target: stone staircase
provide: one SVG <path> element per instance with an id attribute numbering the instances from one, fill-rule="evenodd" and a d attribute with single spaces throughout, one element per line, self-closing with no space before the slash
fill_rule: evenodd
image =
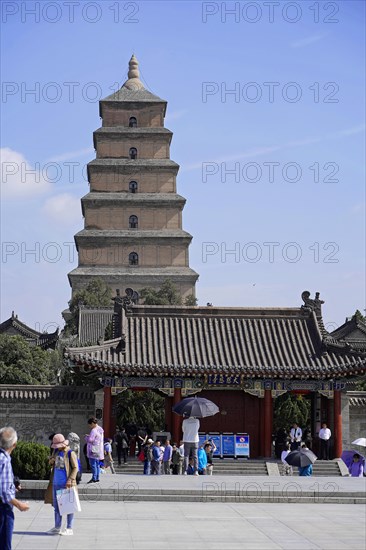
<path id="1" fill-rule="evenodd" d="M 254 459 L 249 460 L 245 459 L 232 459 L 228 458 L 222 460 L 218 459 L 214 459 L 214 465 L 213 476 L 258 476 L 279 475 L 282 471 L 281 462 L 276 460 Z M 339 461 L 323 461 L 317 460 L 313 467 L 313 476 L 329 476 L 334 477 L 343 475 L 339 466 Z M 143 471 L 143 464 L 136 459 L 130 458 L 127 464 L 119 466 L 115 464 L 116 474 L 141 475 Z M 294 468 L 293 476 L 298 476 L 297 468 Z"/>

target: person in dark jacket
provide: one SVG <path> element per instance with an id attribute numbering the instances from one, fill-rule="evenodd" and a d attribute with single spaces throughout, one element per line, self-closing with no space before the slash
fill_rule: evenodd
<path id="1" fill-rule="evenodd" d="M 121 429 L 117 426 L 117 431 L 115 435 L 114 440 L 116 444 L 118 463 L 120 466 L 122 461 L 123 456 L 123 463 L 126 464 L 127 460 L 129 445 L 129 441 L 128 437 L 124 428 Z"/>

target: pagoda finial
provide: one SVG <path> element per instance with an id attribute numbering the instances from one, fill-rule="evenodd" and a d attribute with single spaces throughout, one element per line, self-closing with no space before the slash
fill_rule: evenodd
<path id="1" fill-rule="evenodd" d="M 145 88 L 140 80 L 139 65 L 137 58 L 133 54 L 129 62 L 128 80 L 122 86 L 130 90 L 140 90 Z"/>

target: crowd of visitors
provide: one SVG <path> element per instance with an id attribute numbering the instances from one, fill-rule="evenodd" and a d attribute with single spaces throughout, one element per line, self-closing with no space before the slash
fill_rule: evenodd
<path id="1" fill-rule="evenodd" d="M 282 461 L 282 453 L 287 450 L 293 451 L 300 448 L 303 443 L 307 449 L 313 450 L 313 439 L 310 427 L 306 426 L 303 430 L 295 421 L 289 431 L 284 428 L 280 428 L 277 432 L 275 438 L 275 454 L 276 458 L 280 458 Z M 332 434 L 326 423 L 324 421 L 318 434 L 319 444 L 319 460 L 330 460 L 330 447 Z"/>

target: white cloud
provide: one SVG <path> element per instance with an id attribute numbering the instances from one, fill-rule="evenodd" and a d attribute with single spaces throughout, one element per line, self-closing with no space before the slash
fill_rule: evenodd
<path id="1" fill-rule="evenodd" d="M 306 46 L 310 44 L 312 44 L 321 40 L 326 37 L 329 33 L 324 33 L 322 34 L 312 35 L 298 40 L 291 43 L 290 46 L 293 48 L 298 48 Z"/>
<path id="2" fill-rule="evenodd" d="M 9 148 L 0 148 L 1 172 L 1 192 L 2 198 L 10 198 L 36 196 L 46 193 L 51 189 L 51 185 L 43 173 L 41 165 L 37 162 L 33 168 L 22 154 Z"/>
<path id="3" fill-rule="evenodd" d="M 193 171 L 191 170 L 202 169 L 203 162 L 211 162 L 215 163 L 230 162 L 237 162 L 249 158 L 253 158 L 278 151 L 282 151 L 298 147 L 322 142 L 331 139 L 336 139 L 365 132 L 365 125 L 363 124 L 357 126 L 327 134 L 322 137 L 318 136 L 310 137 L 298 140 L 292 140 L 282 144 L 265 147 L 259 147 L 229 155 L 182 166 L 180 172 Z"/>
<path id="4" fill-rule="evenodd" d="M 54 221 L 64 224 L 76 223 L 81 220 L 80 199 L 75 197 L 72 194 L 64 193 L 55 196 L 46 200 L 42 209 L 44 214 Z"/>
<path id="5" fill-rule="evenodd" d="M 168 122 L 179 119 L 185 115 L 188 111 L 187 109 L 183 109 L 183 110 L 168 112 L 165 118 L 165 121 Z"/>
<path id="6" fill-rule="evenodd" d="M 90 147 L 78 150 L 64 153 L 59 155 L 56 155 L 46 160 L 48 161 L 45 162 L 58 162 L 71 159 L 73 158 L 77 158 L 81 157 L 95 153 L 95 151 L 93 147 Z"/>

